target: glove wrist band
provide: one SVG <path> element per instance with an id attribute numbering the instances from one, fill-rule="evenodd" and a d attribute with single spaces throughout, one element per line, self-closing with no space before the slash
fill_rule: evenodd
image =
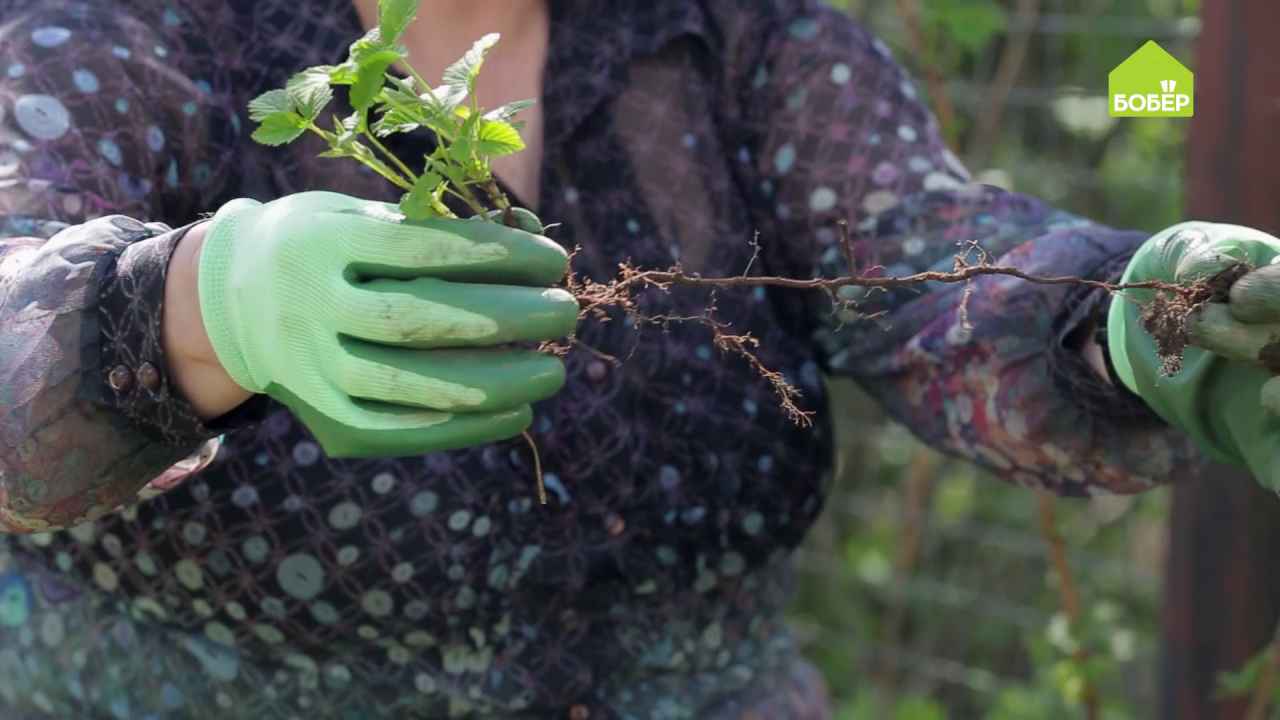
<path id="1" fill-rule="evenodd" d="M 226 204 L 216 213 L 207 230 L 198 261 L 198 292 L 200 309 L 206 332 L 219 362 L 234 382 L 250 392 L 262 392 L 254 380 L 234 334 L 235 324 L 231 315 L 236 312 L 236 305 L 228 299 L 232 271 L 233 245 L 237 223 L 245 202 L 259 204 L 254 201 L 240 201 Z"/>

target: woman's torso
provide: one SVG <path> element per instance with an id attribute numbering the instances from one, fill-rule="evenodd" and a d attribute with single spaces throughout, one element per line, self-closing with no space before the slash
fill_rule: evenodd
<path id="1" fill-rule="evenodd" d="M 578 340 L 619 363 L 578 347 L 567 356 L 568 385 L 556 398 L 536 406 L 533 428 L 550 494 L 548 506 L 537 505 L 530 451 L 519 440 L 462 451 L 388 460 L 328 460 L 288 411 L 277 405 L 262 424 L 227 436 L 207 470 L 153 500 L 69 532 L 4 540 L 24 570 L 9 576 L 0 622 L 7 635 L 0 663 L 42 663 L 74 671 L 80 688 L 149 685 L 148 696 L 179 716 L 196 701 L 221 704 L 219 684 L 253 690 L 250 697 L 226 694 L 247 718 L 348 704 L 354 716 L 561 716 L 688 717 L 753 685 L 759 692 L 785 680 L 792 657 L 779 614 L 786 599 L 786 553 L 798 543 L 820 508 L 830 457 L 822 388 L 805 330 L 790 323 L 786 296 L 747 290 L 716 294 L 717 318 L 760 340 L 758 357 L 804 390 L 803 406 L 820 414 L 817 427 L 800 428 L 781 411 L 771 388 L 745 361 L 717 351 L 709 328 L 693 321 L 640 329 L 623 317 L 583 323 Z M 753 204 L 763 202 L 749 180 L 703 39 L 691 31 L 710 21 L 693 4 L 624 2 L 608 17 L 582 16 L 556 4 L 544 107 L 547 134 L 539 213 L 565 247 L 581 246 L 573 270 L 603 280 L 623 261 L 716 274 L 739 274 L 752 265 Z M 238 114 L 192 162 L 231 159 L 222 200 L 326 189 L 395 201 L 383 180 L 315 156 L 317 144 L 269 150 L 249 141 L 246 102 L 306 66 L 337 62 L 361 29 L 348 1 L 272 2 L 125 4 L 143 21 L 198 29 L 215 62 L 192 61 L 175 48 L 165 58 Z M 648 315 L 698 316 L 709 301 L 703 293 L 645 294 Z M 42 690 L 55 708 L 76 698 L 65 675 Z M 86 679 L 95 662 L 123 665 L 124 679 Z M 181 667 L 203 679 L 177 678 Z M 412 142 L 395 146 L 412 159 Z M 146 218 L 180 224 L 192 218 Z"/>

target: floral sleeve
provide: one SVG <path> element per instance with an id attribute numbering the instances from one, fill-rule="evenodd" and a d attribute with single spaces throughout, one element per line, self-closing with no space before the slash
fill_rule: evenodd
<path id="1" fill-rule="evenodd" d="M 158 487 L 170 485 L 209 461 L 216 432 L 200 423 L 187 403 L 172 393 L 160 341 L 164 278 L 169 258 L 187 228 L 169 228 L 190 221 L 225 178 L 225 170 L 199 159 L 200 145 L 223 121 L 208 88 L 182 75 L 166 57 L 182 38 L 158 29 L 166 25 L 113 9 L 114 3 L 18 3 L 0 0 L 0 47 L 5 48 L 0 65 L 0 531 L 22 532 L 72 526 L 132 501 L 150 480 Z"/>
<path id="2" fill-rule="evenodd" d="M 804 11 L 771 24 L 778 29 L 740 85 L 751 109 L 760 226 L 772 228 L 775 266 L 786 273 L 832 277 L 857 273 L 903 275 L 925 270 L 953 270 L 957 254 L 972 263 L 985 259 L 1032 274 L 1114 279 L 1146 234 L 1114 230 L 1052 208 L 1031 197 L 971 183 L 966 170 L 941 141 L 936 123 L 883 43 L 840 13 L 806 6 Z M 852 306 L 836 307 L 821 295 L 805 300 L 794 316 L 818 342 L 829 373 L 853 377 L 897 418 L 930 444 L 983 465 L 1009 480 L 1066 494 L 1139 491 L 1164 480 L 1193 453 L 1190 443 L 1161 423 L 1137 398 L 1103 380 L 1082 360 L 1081 343 L 1111 299 L 1105 293 L 1068 285 L 1036 285 L 1008 276 L 983 276 L 967 286 L 938 284 L 876 293 L 848 292 Z M 847 219 L 852 237 L 846 250 L 836 220 Z"/>

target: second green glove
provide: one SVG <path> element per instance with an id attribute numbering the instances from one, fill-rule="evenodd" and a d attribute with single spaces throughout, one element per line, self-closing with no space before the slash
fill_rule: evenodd
<path id="1" fill-rule="evenodd" d="M 1192 347 L 1187 347 L 1180 372 L 1165 376 L 1156 343 L 1144 327 L 1141 316 L 1143 305 L 1152 299 L 1153 290 L 1130 290 L 1112 300 L 1108 325 L 1108 348 L 1120 379 L 1171 424 L 1189 433 L 1209 456 L 1218 461 L 1247 466 L 1265 486 L 1280 490 L 1280 416 L 1266 408 L 1266 400 L 1280 384 L 1267 369 L 1263 349 L 1280 339 L 1280 299 L 1276 282 L 1262 281 L 1270 271 L 1248 273 L 1231 287 L 1231 303 L 1208 303 L 1189 322 Z M 1158 234 L 1141 246 L 1126 270 L 1122 282 L 1161 281 L 1180 284 L 1210 278 L 1242 262 L 1253 268 L 1266 268 L 1280 253 L 1280 239 L 1250 228 L 1211 223 L 1184 223 Z"/>

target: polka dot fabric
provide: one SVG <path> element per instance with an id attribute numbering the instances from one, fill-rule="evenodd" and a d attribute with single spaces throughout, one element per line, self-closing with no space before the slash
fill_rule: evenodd
<path id="1" fill-rule="evenodd" d="M 752 289 L 717 293 L 718 317 L 760 340 L 760 358 L 803 390 L 817 427 L 798 428 L 782 414 L 769 388 L 745 363 L 717 352 L 703 327 L 634 328 L 623 317 L 583 323 L 580 340 L 626 361 L 614 367 L 587 350 L 569 354 L 566 390 L 536 407 L 532 432 L 541 451 L 550 504 L 535 503 L 531 457 L 522 441 L 394 460 L 331 460 L 287 409 L 261 397 L 214 423 L 201 423 L 169 383 L 159 331 L 167 260 L 193 222 L 235 196 L 265 200 L 310 188 L 394 200 L 377 176 L 316 157 L 315 142 L 268 150 L 248 139 L 247 101 L 302 67 L 336 61 L 362 29 L 347 0 L 0 2 L 0 409 L 0 603 L 0 704 L 5 718 L 335 718 L 812 719 L 829 717 L 822 681 L 797 653 L 782 622 L 790 585 L 789 556 L 821 509 L 832 466 L 823 372 L 853 376 L 923 438 L 1018 481 L 1068 494 L 1145 489 L 1188 452 L 1132 398 L 1091 380 L 1067 339 L 1105 309 L 1104 296 L 995 279 L 975 283 L 966 309 L 956 287 L 862 297 L 863 320 L 834 312 L 822 296 Z M 603 281 L 624 261 L 709 273 L 830 274 L 857 271 L 897 273 L 949 265 L 960 244 L 974 241 L 1002 262 L 1033 272 L 1112 277 L 1144 236 L 1107 229 L 1018 195 L 972 185 L 886 48 L 846 18 L 801 0 L 674 2 L 553 0 L 540 213 L 566 247 L 581 246 L 574 270 Z M 706 295 L 677 289 L 640 298 L 648 314 L 691 315 L 705 308 Z M 394 150 L 406 156 L 429 149 L 429 138 L 396 138 Z M 841 248 L 836 219 L 855 227 L 852 247 Z"/>

